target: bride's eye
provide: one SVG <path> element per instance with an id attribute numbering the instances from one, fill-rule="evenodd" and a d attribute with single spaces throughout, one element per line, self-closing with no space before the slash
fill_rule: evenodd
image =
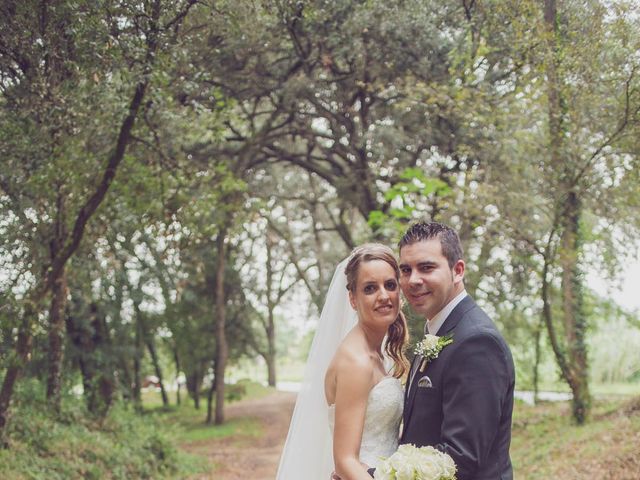
<path id="1" fill-rule="evenodd" d="M 373 285 L 365 285 L 363 290 L 365 294 L 370 294 L 375 292 L 375 286 Z"/>
<path id="2" fill-rule="evenodd" d="M 395 281 L 390 280 L 390 281 L 385 282 L 385 288 L 389 291 L 395 291 L 397 288 L 397 282 Z"/>

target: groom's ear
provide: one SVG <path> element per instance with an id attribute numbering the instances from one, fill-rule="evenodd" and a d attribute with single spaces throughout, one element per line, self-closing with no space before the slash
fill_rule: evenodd
<path id="1" fill-rule="evenodd" d="M 463 260 L 459 259 L 454 265 L 452 270 L 453 272 L 453 278 L 454 284 L 456 284 L 463 281 L 464 277 L 465 269 L 465 264 Z"/>

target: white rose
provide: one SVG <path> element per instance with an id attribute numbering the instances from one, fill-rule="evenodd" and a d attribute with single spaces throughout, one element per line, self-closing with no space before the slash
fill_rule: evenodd
<path id="1" fill-rule="evenodd" d="M 431 446 L 425 446 L 420 448 L 420 453 L 426 457 L 431 457 L 440 455 L 441 452 L 435 448 Z"/>
<path id="2" fill-rule="evenodd" d="M 422 460 L 423 456 L 421 450 L 417 448 L 412 446 L 412 448 L 407 451 L 405 455 L 406 461 L 410 463 L 411 465 L 415 465 L 419 464 Z"/>
<path id="3" fill-rule="evenodd" d="M 454 477 L 457 470 L 456 464 L 451 457 L 447 454 L 442 453 L 441 458 L 441 463 L 442 473 L 445 478 L 449 479 Z"/>
<path id="4" fill-rule="evenodd" d="M 395 480 L 395 473 L 392 469 L 387 461 L 384 461 L 377 467 L 374 473 L 374 480 Z"/>
<path id="5" fill-rule="evenodd" d="M 425 349 L 430 350 L 434 348 L 438 345 L 438 340 L 439 340 L 437 336 L 429 334 L 426 334 L 422 342 Z"/>
<path id="6" fill-rule="evenodd" d="M 403 444 L 398 447 L 398 449 L 394 455 L 408 455 L 418 450 L 419 449 L 412 444 Z"/>
<path id="7" fill-rule="evenodd" d="M 408 456 L 399 452 L 397 452 L 389 458 L 389 462 L 390 466 L 393 470 L 397 471 L 401 469 L 410 462 L 407 459 Z"/>
<path id="8" fill-rule="evenodd" d="M 396 469 L 396 480 L 415 480 L 415 473 L 414 466 L 408 463 L 403 464 L 403 465 Z"/>
<path id="9" fill-rule="evenodd" d="M 428 460 L 416 465 L 417 480 L 433 480 L 440 479 L 441 475 L 441 469 L 433 459 Z"/>

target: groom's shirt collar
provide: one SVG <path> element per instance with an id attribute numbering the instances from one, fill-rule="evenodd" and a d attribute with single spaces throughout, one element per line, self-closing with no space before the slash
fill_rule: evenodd
<path id="1" fill-rule="evenodd" d="M 439 312 L 431 319 L 427 320 L 425 327 L 425 334 L 428 333 L 436 336 L 438 331 L 449 315 L 453 310 L 467 295 L 466 290 L 463 289 L 459 294 L 455 297 Z"/>

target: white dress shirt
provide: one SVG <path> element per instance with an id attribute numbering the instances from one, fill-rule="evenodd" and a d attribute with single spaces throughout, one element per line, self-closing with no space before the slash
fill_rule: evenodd
<path id="1" fill-rule="evenodd" d="M 429 333 L 435 336 L 449 315 L 453 310 L 467 295 L 466 290 L 463 289 L 459 294 L 455 297 L 440 311 L 435 315 L 434 315 L 432 319 L 428 319 L 425 325 L 425 334 Z"/>

